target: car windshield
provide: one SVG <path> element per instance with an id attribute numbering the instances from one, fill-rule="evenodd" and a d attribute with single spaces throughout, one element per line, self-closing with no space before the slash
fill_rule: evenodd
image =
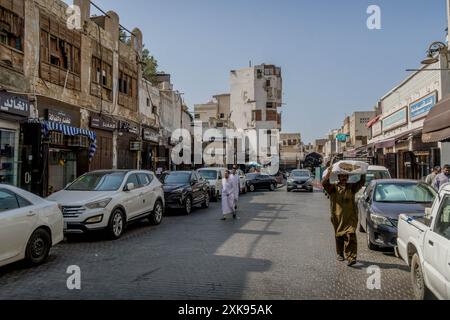
<path id="1" fill-rule="evenodd" d="M 309 177 L 310 175 L 311 174 L 307 171 L 293 171 L 291 175 L 293 177 Z"/>
<path id="2" fill-rule="evenodd" d="M 185 184 L 189 183 L 191 175 L 191 173 L 183 172 L 175 172 L 171 173 L 167 173 L 163 175 L 161 181 L 165 184 Z"/>
<path id="3" fill-rule="evenodd" d="M 218 172 L 214 170 L 200 170 L 199 173 L 200 176 L 207 180 L 216 180 L 218 175 Z"/>
<path id="4" fill-rule="evenodd" d="M 256 174 L 252 173 L 253 174 L 247 174 L 246 178 L 250 180 L 256 179 L 259 175 L 260 177 L 260 174 Z"/>
<path id="5" fill-rule="evenodd" d="M 367 172 L 366 179 L 366 187 L 374 180 L 389 179 L 391 178 L 389 173 L 388 171 L 384 171 L 378 170 L 379 171 L 370 170 Z"/>
<path id="6" fill-rule="evenodd" d="M 126 174 L 125 172 L 94 172 L 83 175 L 76 180 L 70 185 L 65 189 L 68 191 L 117 191 L 123 183 L 124 178 Z"/>
<path id="7" fill-rule="evenodd" d="M 428 186 L 424 184 L 402 183 L 383 183 L 377 185 L 375 193 L 375 202 L 394 203 L 433 203 L 436 193 L 433 189 Z"/>

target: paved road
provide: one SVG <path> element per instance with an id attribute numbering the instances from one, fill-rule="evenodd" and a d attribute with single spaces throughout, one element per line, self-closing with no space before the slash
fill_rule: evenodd
<path id="1" fill-rule="evenodd" d="M 134 224 L 121 240 L 112 242 L 96 237 L 61 244 L 53 250 L 49 262 L 37 268 L 27 269 L 21 263 L 0 268 L 0 299 L 337 299 L 411 299 L 412 295 L 407 267 L 390 252 L 370 252 L 366 249 L 364 236 L 360 235 L 360 264 L 354 269 L 348 268 L 345 263 L 335 261 L 335 254 L 332 229 L 329 219 L 328 204 L 322 193 L 287 193 L 284 188 L 272 193 L 264 192 L 245 195 L 240 200 L 240 220 L 221 222 L 219 204 L 212 204 L 209 210 L 198 209 L 190 216 L 169 215 L 159 227 L 151 227 L 145 222 Z M 81 291 L 69 291 L 66 286 L 67 275 L 66 270 L 69 265 L 78 265 L 81 269 L 82 287 Z M 382 290 L 368 290 L 366 284 L 368 277 L 367 268 L 375 264 L 381 268 Z"/>

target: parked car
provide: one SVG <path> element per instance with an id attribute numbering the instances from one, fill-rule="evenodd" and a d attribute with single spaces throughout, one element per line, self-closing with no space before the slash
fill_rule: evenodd
<path id="1" fill-rule="evenodd" d="M 117 239 L 122 236 L 127 224 L 140 219 L 148 218 L 153 225 L 158 225 L 162 222 L 164 210 L 164 194 L 161 184 L 152 172 L 132 170 L 109 170 L 89 172 L 83 175 L 70 184 L 63 190 L 52 195 L 47 199 L 59 203 L 62 207 L 64 218 L 66 225 L 65 234 L 81 234 L 93 231 L 106 230 L 111 239 Z"/>
<path id="2" fill-rule="evenodd" d="M 271 191 L 275 191 L 277 186 L 277 184 L 276 180 L 272 177 L 268 175 L 256 173 L 250 173 L 246 175 L 246 178 L 247 188 L 250 192 L 254 192 L 255 190 L 262 189 L 268 189 Z"/>
<path id="3" fill-rule="evenodd" d="M 56 245 L 64 239 L 63 230 L 63 216 L 58 204 L 48 201 L 28 192 L 12 186 L 0 184 L 0 267 L 24 259 L 31 265 L 37 265 L 45 262 L 49 254 L 51 247 Z"/>
<path id="4" fill-rule="evenodd" d="M 446 300 L 450 300 L 450 184 L 442 187 L 439 195 L 436 199 L 432 209 L 426 209 L 426 213 L 424 217 L 420 217 L 404 214 L 400 216 L 399 227 L 398 245 L 396 249 L 396 254 L 404 260 L 411 268 L 411 277 L 415 298 L 421 300 L 431 297 L 430 292 L 439 299 Z"/>
<path id="5" fill-rule="evenodd" d="M 172 209 L 182 209 L 186 215 L 190 214 L 194 206 L 200 205 L 204 208 L 208 208 L 210 203 L 210 190 L 209 183 L 204 179 L 195 171 L 175 171 L 173 172 L 166 172 L 162 175 L 161 179 L 164 185 L 164 192 L 166 203 L 166 207 Z"/>
<path id="6" fill-rule="evenodd" d="M 315 191 L 314 190 L 313 183 L 313 177 L 310 171 L 308 170 L 293 170 L 289 175 L 288 179 L 287 180 L 287 192 L 290 192 L 294 190 L 305 190 L 311 192 Z"/>
<path id="7" fill-rule="evenodd" d="M 366 183 L 364 187 L 359 191 L 356 197 L 356 201 L 358 201 L 360 197 L 362 197 L 363 194 L 367 186 L 374 180 L 387 179 L 391 179 L 391 176 L 389 171 L 386 167 L 380 166 L 369 166 L 366 177 Z"/>
<path id="8" fill-rule="evenodd" d="M 431 207 L 436 195 L 435 190 L 422 182 L 411 180 L 399 180 L 391 179 L 389 180 L 373 180 L 367 188 L 358 203 L 359 219 L 359 231 L 367 233 L 367 244 L 370 250 L 374 250 L 378 248 L 393 248 L 397 245 L 398 225 L 398 221 L 400 214 L 407 213 L 424 216 L 425 209 Z"/>
<path id="9" fill-rule="evenodd" d="M 226 168 L 203 168 L 198 170 L 198 174 L 209 183 L 210 191 L 210 197 L 211 201 L 215 202 L 219 201 L 217 200 L 221 197 L 222 191 L 222 183 L 223 173 L 225 169 Z"/>

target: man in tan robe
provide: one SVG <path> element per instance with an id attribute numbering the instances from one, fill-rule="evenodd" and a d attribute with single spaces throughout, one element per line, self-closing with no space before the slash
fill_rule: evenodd
<path id="1" fill-rule="evenodd" d="M 360 181 L 354 184 L 349 184 L 348 181 L 349 175 L 338 175 L 339 182 L 335 185 L 330 183 L 330 179 L 332 172 L 332 168 L 329 168 L 327 176 L 324 179 L 322 183 L 324 189 L 329 196 L 331 207 L 331 220 L 335 230 L 336 244 L 337 253 L 339 261 L 345 261 L 346 258 L 350 267 L 356 264 L 357 256 L 357 240 L 356 233 L 358 222 L 358 212 L 355 200 L 355 196 L 358 192 L 365 184 L 366 179 L 365 175 L 362 175 Z"/>

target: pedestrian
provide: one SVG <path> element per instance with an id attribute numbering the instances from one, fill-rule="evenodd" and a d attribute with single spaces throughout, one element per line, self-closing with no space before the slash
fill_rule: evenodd
<path id="1" fill-rule="evenodd" d="M 236 216 L 234 206 L 235 205 L 234 198 L 234 183 L 232 179 L 228 170 L 224 170 L 224 177 L 222 180 L 222 198 L 221 202 L 222 206 L 222 212 L 223 216 L 221 220 L 225 221 L 227 216 L 228 215 L 232 214 L 235 219 Z"/>
<path id="2" fill-rule="evenodd" d="M 355 197 L 358 192 L 365 184 L 366 176 L 362 174 L 359 182 L 352 184 L 348 183 L 349 175 L 338 175 L 338 184 L 331 184 L 330 180 L 332 172 L 332 167 L 329 167 L 327 174 L 322 182 L 323 187 L 330 199 L 331 215 L 331 220 L 334 227 L 335 233 L 337 256 L 339 261 L 347 261 L 350 267 L 356 264 L 357 258 L 357 242 L 356 231 L 358 223 L 358 214 L 355 201 Z"/>
<path id="3" fill-rule="evenodd" d="M 430 186 L 434 186 L 435 180 L 438 174 L 439 175 L 441 172 L 441 168 L 439 166 L 435 166 L 437 167 L 434 167 L 431 173 L 431 174 L 428 175 L 425 180 L 426 184 L 428 184 Z"/>
<path id="4" fill-rule="evenodd" d="M 434 185 L 433 185 L 436 190 L 439 191 L 441 187 L 445 184 L 450 182 L 450 165 L 445 165 L 441 173 L 436 176 L 435 179 Z"/>
<path id="5" fill-rule="evenodd" d="M 240 178 L 237 170 L 238 170 L 237 166 L 233 166 L 232 174 L 231 176 L 234 186 L 234 204 L 235 212 L 236 212 L 238 207 L 238 203 L 240 192 Z"/>

